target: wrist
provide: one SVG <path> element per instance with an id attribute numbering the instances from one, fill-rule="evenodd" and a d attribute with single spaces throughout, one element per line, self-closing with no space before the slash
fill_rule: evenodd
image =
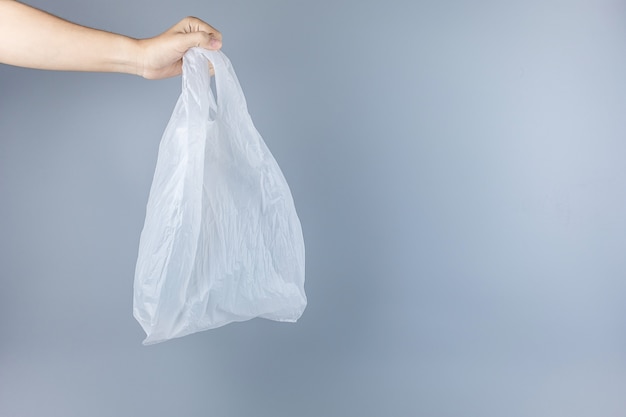
<path id="1" fill-rule="evenodd" d="M 111 60 L 112 64 L 112 71 L 142 76 L 143 72 L 143 55 L 140 40 L 119 35 L 119 39 L 116 43 L 113 55 Z"/>

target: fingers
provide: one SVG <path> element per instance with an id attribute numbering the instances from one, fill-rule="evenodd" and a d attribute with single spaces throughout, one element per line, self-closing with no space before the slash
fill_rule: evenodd
<path id="1" fill-rule="evenodd" d="M 181 21 L 186 26 L 193 32 L 200 31 L 208 33 L 214 37 L 220 40 L 222 39 L 222 34 L 216 29 L 202 20 L 195 17 L 189 16 Z"/>
<path id="2" fill-rule="evenodd" d="M 221 48 L 222 44 L 222 35 L 219 31 L 200 19 L 193 17 L 186 17 L 177 24 L 171 29 L 174 32 L 185 34 L 185 45 L 187 48 L 196 46 L 212 50 L 217 50 Z"/>

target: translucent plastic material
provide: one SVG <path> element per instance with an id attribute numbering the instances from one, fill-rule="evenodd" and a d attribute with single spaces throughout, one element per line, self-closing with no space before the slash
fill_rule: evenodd
<path id="1" fill-rule="evenodd" d="M 144 344 L 150 344 L 257 317 L 280 321 L 295 322 L 301 315 L 307 303 L 304 288 L 305 253 L 301 227 L 287 182 L 249 116 L 244 96 L 230 62 L 224 53 L 193 48 L 184 55 L 181 95 L 161 141 L 156 169 L 147 207 L 145 223 L 141 236 L 134 286 L 134 315 L 147 334 Z M 214 66 L 217 96 L 211 90 L 208 60 Z"/>

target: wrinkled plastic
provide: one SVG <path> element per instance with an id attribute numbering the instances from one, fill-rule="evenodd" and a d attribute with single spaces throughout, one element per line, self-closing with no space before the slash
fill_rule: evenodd
<path id="1" fill-rule="evenodd" d="M 304 290 L 305 253 L 301 227 L 287 182 L 248 114 L 245 98 L 230 62 L 222 52 L 193 48 L 186 53 L 183 61 L 182 92 L 162 138 L 140 243 L 134 283 L 134 316 L 148 335 L 143 344 L 151 344 L 236 322 L 258 317 L 279 321 L 294 322 L 301 316 L 307 302 Z M 217 95 L 211 89 L 208 60 L 214 66 Z"/>

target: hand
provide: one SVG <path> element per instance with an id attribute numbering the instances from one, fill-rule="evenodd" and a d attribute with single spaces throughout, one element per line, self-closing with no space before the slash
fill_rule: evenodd
<path id="1" fill-rule="evenodd" d="M 148 79 L 160 79 L 179 75 L 182 70 L 182 57 L 190 47 L 200 47 L 212 50 L 219 50 L 222 45 L 222 36 L 219 31 L 201 20 L 194 17 L 187 17 L 162 34 L 152 38 L 139 40 L 138 74 Z"/>
<path id="2" fill-rule="evenodd" d="M 182 70 L 182 57 L 188 49 L 195 46 L 214 50 L 220 49 L 222 44 L 222 34 L 218 31 L 198 18 L 190 17 L 184 19 L 167 31 L 157 37 L 141 40 L 133 39 L 126 36 L 94 29 L 72 23 L 17 1 L 0 0 L 0 63 L 32 68 L 52 70 L 115 72 L 135 74 L 151 79 L 158 79 L 179 75 Z"/>

